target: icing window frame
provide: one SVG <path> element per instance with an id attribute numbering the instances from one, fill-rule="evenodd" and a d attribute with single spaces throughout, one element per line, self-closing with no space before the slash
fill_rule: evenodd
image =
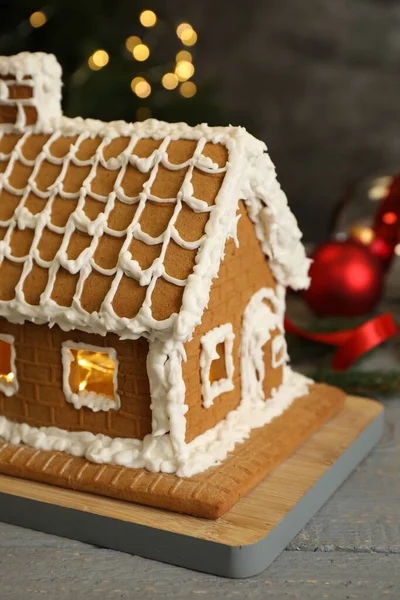
<path id="1" fill-rule="evenodd" d="M 0 342 L 4 342 L 9 345 L 10 349 L 10 369 L 8 375 L 0 375 L 0 392 L 4 393 L 8 398 L 16 394 L 19 388 L 19 385 L 17 376 L 16 361 L 15 338 L 14 336 L 6 334 L 0 334 Z"/>
<path id="2" fill-rule="evenodd" d="M 233 352 L 233 347 L 235 336 L 233 329 L 232 324 L 226 323 L 211 330 L 201 337 L 201 343 L 200 366 L 203 405 L 206 409 L 213 405 L 215 398 L 234 389 L 233 377 L 234 373 Z M 217 351 L 217 346 L 223 342 L 225 351 L 225 361 L 226 377 L 210 382 L 210 373 L 212 362 L 220 357 Z"/>
<path id="3" fill-rule="evenodd" d="M 118 393 L 118 362 L 116 349 L 109 347 L 100 347 L 83 343 L 78 343 L 70 341 L 62 342 L 61 352 L 62 356 L 63 380 L 63 390 L 66 400 L 70 403 L 77 409 L 84 407 L 91 409 L 94 412 L 114 410 L 118 410 L 121 405 L 120 397 Z M 72 364 L 79 361 L 72 351 L 88 351 L 95 354 L 96 353 L 107 354 L 113 364 L 112 382 L 113 388 L 113 398 L 105 394 L 98 393 L 94 391 L 86 391 L 85 389 L 74 391 L 71 387 L 70 377 Z"/>

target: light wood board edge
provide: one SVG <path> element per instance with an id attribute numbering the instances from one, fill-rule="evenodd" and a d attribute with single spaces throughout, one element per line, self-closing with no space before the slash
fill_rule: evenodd
<path id="1" fill-rule="evenodd" d="M 70 490 L 64 489 L 26 480 L 0 475 L 0 493 L 4 493 L 107 517 L 152 528 L 234 546 L 255 543 L 267 535 L 301 499 L 368 426 L 383 410 L 382 405 L 373 400 L 357 397 L 349 396 L 340 412 L 314 434 L 289 458 L 261 482 L 253 491 L 243 498 L 222 517 L 214 521 L 173 513 L 167 511 Z"/>

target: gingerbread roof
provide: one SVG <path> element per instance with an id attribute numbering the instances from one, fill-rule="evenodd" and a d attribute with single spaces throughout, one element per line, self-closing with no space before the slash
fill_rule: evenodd
<path id="1" fill-rule="evenodd" d="M 40 119 L 35 123 L 17 122 L 0 126 L 0 315 L 14 322 L 56 323 L 65 330 L 76 328 L 102 334 L 112 331 L 124 338 L 145 337 L 167 339 L 172 335 L 187 340 L 199 323 L 208 301 L 212 281 L 217 275 L 227 239 L 235 236 L 238 201 L 245 198 L 260 241 L 278 281 L 296 288 L 307 286 L 308 267 L 296 222 L 287 205 L 286 198 L 276 181 L 274 168 L 265 151 L 265 146 L 240 128 L 213 128 L 203 125 L 192 128 L 184 124 L 168 124 L 153 120 L 132 124 L 121 122 L 110 123 L 43 115 L 37 107 Z M 25 75 L 17 70 L 12 85 Z"/>

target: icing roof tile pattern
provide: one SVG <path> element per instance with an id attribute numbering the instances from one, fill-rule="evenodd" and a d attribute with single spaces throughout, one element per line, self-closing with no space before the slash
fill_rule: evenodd
<path id="1" fill-rule="evenodd" d="M 196 256 L 206 237 L 204 232 L 226 173 L 228 153 L 223 145 L 208 141 L 204 136 L 197 139 L 145 138 L 135 135 L 104 136 L 78 128 L 76 133 L 4 133 L 0 138 L 0 313 L 18 322 L 27 318 L 35 322 L 58 323 L 64 330 L 76 327 L 100 333 L 114 331 L 124 337 L 151 335 L 151 331 L 170 331 L 182 303 L 183 292 L 196 265 Z"/>

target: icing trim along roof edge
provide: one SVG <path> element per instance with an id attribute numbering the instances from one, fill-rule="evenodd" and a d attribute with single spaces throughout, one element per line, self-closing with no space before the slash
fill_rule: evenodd
<path id="1" fill-rule="evenodd" d="M 67 309 L 47 300 L 46 305 L 31 306 L 18 296 L 13 300 L 0 302 L 0 314 L 12 322 L 20 323 L 27 319 L 36 323 L 58 324 L 64 330 L 78 329 L 103 335 L 109 332 L 117 333 L 121 338 L 132 339 L 142 336 L 152 339 L 167 339 L 172 336 L 181 341 L 189 339 L 201 319 L 208 302 L 213 279 L 217 276 L 227 240 L 236 236 L 238 202 L 244 198 L 264 252 L 269 259 L 273 273 L 279 283 L 298 289 L 307 287 L 309 261 L 306 257 L 297 223 L 288 206 L 286 198 L 276 179 L 274 166 L 269 158 L 264 144 L 239 127 L 210 127 L 205 124 L 191 127 L 183 123 L 168 124 L 151 119 L 140 123 L 111 122 L 105 123 L 99 121 L 62 118 L 54 122 L 51 130 L 66 136 L 86 133 L 93 137 L 99 135 L 111 140 L 121 136 L 134 136 L 139 138 L 204 140 L 225 145 L 229 153 L 226 175 L 217 196 L 206 227 L 201 246 L 196 257 L 196 264 L 188 279 L 184 292 L 180 311 L 164 321 L 157 321 L 145 309 L 132 319 L 117 316 L 111 312 L 101 315 L 79 311 L 75 305 Z"/>

